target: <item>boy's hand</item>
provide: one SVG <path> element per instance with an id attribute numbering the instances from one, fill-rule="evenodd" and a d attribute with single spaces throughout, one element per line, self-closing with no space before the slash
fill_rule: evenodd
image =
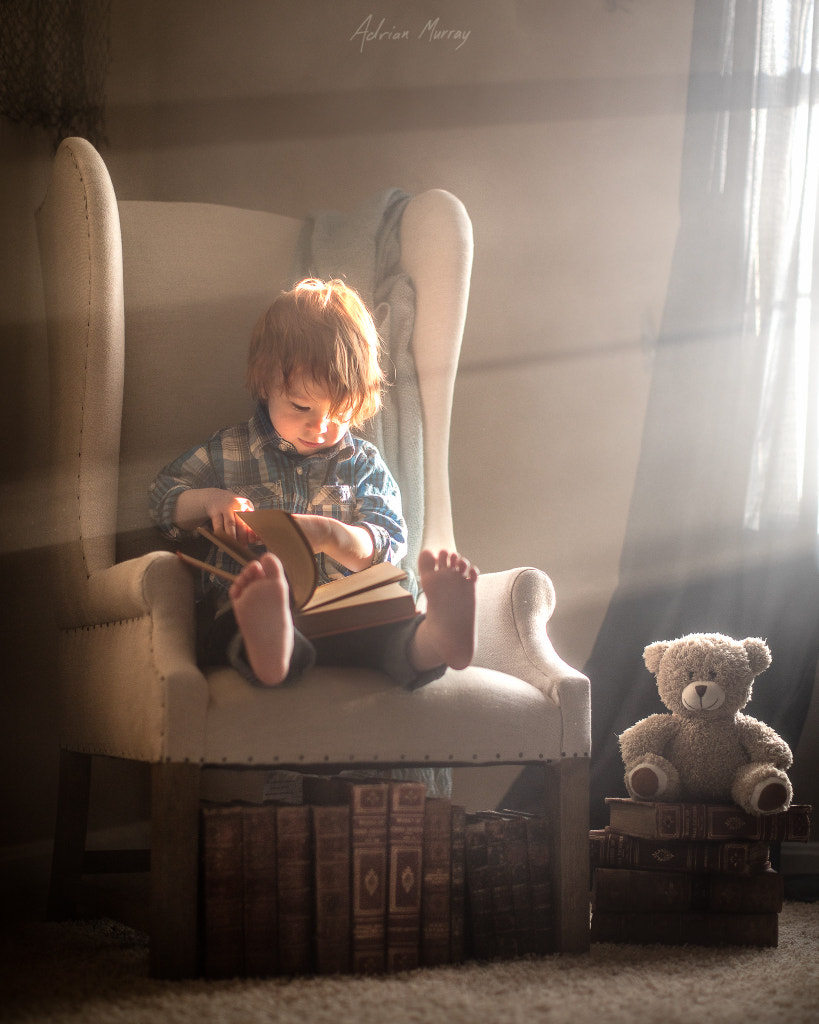
<path id="1" fill-rule="evenodd" d="M 176 525 L 185 530 L 193 530 L 209 519 L 212 529 L 216 532 L 222 532 L 244 544 L 252 543 L 256 539 L 255 535 L 243 521 L 236 516 L 237 512 L 254 511 L 254 505 L 250 500 L 223 489 L 212 488 L 186 490 L 178 497 L 175 518 Z"/>

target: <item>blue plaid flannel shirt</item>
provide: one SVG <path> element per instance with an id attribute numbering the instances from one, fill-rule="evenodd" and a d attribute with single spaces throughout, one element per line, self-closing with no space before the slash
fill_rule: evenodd
<path id="1" fill-rule="evenodd" d="M 374 563 L 386 561 L 397 565 L 406 553 L 407 536 L 398 486 L 375 446 L 347 432 L 337 445 L 313 455 L 300 456 L 293 445 L 281 438 L 271 423 L 266 407 L 260 403 L 250 421 L 217 431 L 206 442 L 181 455 L 159 473 L 149 488 L 149 505 L 153 521 L 169 539 L 180 539 L 187 535 L 173 523 L 178 495 L 189 488 L 223 488 L 250 500 L 255 508 L 276 508 L 296 513 L 327 515 L 349 524 L 365 526 L 374 538 Z M 317 555 L 320 584 L 350 572 L 324 554 Z M 233 574 L 241 569 L 232 558 L 211 545 L 207 557 L 208 562 Z M 230 583 L 208 573 L 204 585 L 226 590 Z"/>

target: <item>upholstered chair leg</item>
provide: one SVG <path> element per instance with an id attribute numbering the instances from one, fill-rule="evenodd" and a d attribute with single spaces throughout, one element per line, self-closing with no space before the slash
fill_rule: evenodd
<path id="1" fill-rule="evenodd" d="M 547 769 L 546 802 L 547 814 L 552 825 L 553 882 L 556 924 L 556 949 L 562 952 L 587 952 L 590 944 L 589 897 L 589 811 L 588 806 L 589 758 L 564 758 Z"/>
<path id="2" fill-rule="evenodd" d="M 198 765 L 161 763 L 152 767 L 151 862 L 151 920 L 150 953 L 151 974 L 155 977 L 170 978 L 189 978 L 197 974 L 197 930 L 199 802 L 200 770 Z"/>
<path id="3" fill-rule="evenodd" d="M 90 792 L 92 755 L 63 749 L 60 753 L 58 800 L 47 915 L 50 920 L 63 920 L 76 915 L 77 911 L 85 850 Z"/>

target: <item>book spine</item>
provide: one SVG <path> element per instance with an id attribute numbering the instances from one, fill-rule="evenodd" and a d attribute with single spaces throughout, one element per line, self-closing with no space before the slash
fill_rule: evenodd
<path id="1" fill-rule="evenodd" d="M 238 806 L 202 807 L 201 816 L 202 858 L 203 862 L 202 881 L 204 916 L 204 971 L 208 978 L 227 978 L 244 975 L 243 867 L 242 863 L 243 829 L 242 809 Z"/>
<path id="2" fill-rule="evenodd" d="M 808 841 L 810 831 L 809 808 L 804 805 L 793 805 L 786 811 L 776 814 L 759 816 L 749 815 L 742 811 L 742 836 L 737 835 L 737 808 L 706 805 L 703 816 L 706 822 L 702 825 L 708 839 L 719 839 L 744 838 L 770 842 L 775 841 Z"/>
<path id="3" fill-rule="evenodd" d="M 514 817 L 506 820 L 504 824 L 504 836 L 511 880 L 512 902 L 518 951 L 521 954 L 535 953 L 534 930 L 533 895 L 529 868 L 527 822 L 522 818 Z"/>
<path id="4" fill-rule="evenodd" d="M 451 861 L 450 884 L 450 959 L 452 963 L 461 963 L 465 958 L 466 887 L 465 837 L 466 819 L 465 808 L 460 805 L 453 805 L 451 811 Z"/>
<path id="5" fill-rule="evenodd" d="M 312 808 L 313 824 L 315 882 L 315 961 L 317 974 L 348 973 L 351 968 L 351 844 L 350 810 L 348 805 L 334 806 L 316 806 Z"/>
<path id="6" fill-rule="evenodd" d="M 542 955 L 553 952 L 555 943 L 554 912 L 548 820 L 542 817 L 526 817 L 527 852 L 531 893 L 533 944 L 533 952 Z"/>
<path id="7" fill-rule="evenodd" d="M 723 875 L 607 868 L 597 868 L 594 873 L 592 904 L 594 909 L 603 912 L 632 912 L 637 913 L 682 911 L 708 911 L 739 914 L 778 913 L 782 910 L 783 884 L 782 876 L 772 871 L 751 878 Z"/>
<path id="8" fill-rule="evenodd" d="M 592 916 L 591 941 L 617 943 L 719 946 L 732 945 L 742 946 L 775 947 L 778 942 L 778 927 L 779 915 L 775 913 L 743 914 L 700 913 L 694 912 L 672 913 L 626 913 L 597 911 Z"/>
<path id="9" fill-rule="evenodd" d="M 590 858 L 592 867 L 610 867 L 646 870 L 669 870 L 700 873 L 720 873 L 749 876 L 770 868 L 770 845 L 764 842 L 742 841 L 731 842 L 709 841 L 667 841 L 626 835 L 609 828 L 590 831 Z"/>
<path id="10" fill-rule="evenodd" d="M 352 969 L 356 973 L 368 974 L 384 972 L 386 965 L 387 832 L 388 785 L 380 784 L 355 784 L 350 789 L 352 839 L 353 909 Z"/>
<path id="11" fill-rule="evenodd" d="M 513 899 L 512 876 L 506 837 L 506 822 L 500 817 L 489 817 L 485 822 L 488 873 L 492 907 L 492 957 L 498 959 L 511 959 L 517 956 L 519 952 L 518 937 Z"/>
<path id="12" fill-rule="evenodd" d="M 450 801 L 444 798 L 427 798 L 425 803 L 423 837 L 421 923 L 421 963 L 426 966 L 434 966 L 449 963 L 451 958 L 451 898 L 452 854 L 452 809 Z"/>
<path id="13" fill-rule="evenodd" d="M 807 841 L 810 833 L 810 805 L 792 805 L 787 811 L 765 816 L 750 815 L 735 805 L 708 804 L 679 802 L 644 802 L 618 798 L 608 798 L 611 826 L 618 831 L 641 837 L 667 840 L 749 840 L 769 842 L 778 841 Z"/>
<path id="14" fill-rule="evenodd" d="M 467 954 L 479 960 L 491 959 L 494 949 L 493 907 L 486 830 L 486 822 L 467 815 L 465 835 L 467 937 L 466 946 Z"/>
<path id="15" fill-rule="evenodd" d="M 288 975 L 308 973 L 312 970 L 312 946 L 313 924 L 312 918 L 313 886 L 312 843 L 310 806 L 278 806 L 277 811 L 278 916 L 279 930 L 279 968 L 281 973 Z"/>
<path id="16" fill-rule="evenodd" d="M 423 832 L 426 792 L 425 784 L 420 782 L 396 781 L 389 784 L 388 844 L 389 850 L 387 923 L 387 969 L 391 972 L 414 969 L 419 966 L 420 948 L 421 904 L 423 872 Z"/>
<path id="17" fill-rule="evenodd" d="M 272 806 L 242 806 L 243 830 L 243 905 L 244 927 L 244 974 L 250 977 L 262 977 L 276 974 L 278 970 L 278 942 L 276 826 L 276 808 Z"/>

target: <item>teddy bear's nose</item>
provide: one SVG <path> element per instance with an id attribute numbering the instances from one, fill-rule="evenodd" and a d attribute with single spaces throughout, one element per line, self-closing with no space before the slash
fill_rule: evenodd
<path id="1" fill-rule="evenodd" d="M 701 684 L 695 687 L 695 691 L 701 700 L 706 693 L 708 688 L 707 685 Z"/>

